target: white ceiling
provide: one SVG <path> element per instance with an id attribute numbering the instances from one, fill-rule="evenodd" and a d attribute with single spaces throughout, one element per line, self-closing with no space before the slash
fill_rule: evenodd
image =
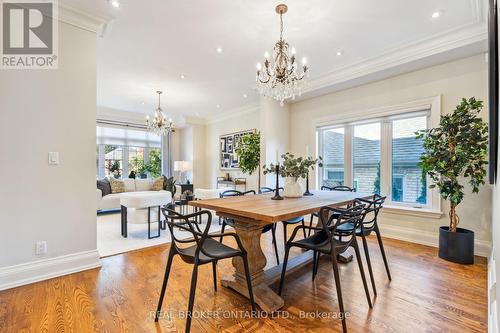
<path id="1" fill-rule="evenodd" d="M 258 96 L 254 88 L 255 64 L 262 60 L 265 50 L 270 51 L 279 36 L 279 18 L 273 9 L 279 1 L 255 0 L 250 1 L 234 0 L 119 0 L 120 6 L 117 10 L 105 0 L 71 0 L 79 5 L 112 13 L 115 18 L 98 41 L 98 83 L 97 100 L 98 106 L 128 111 L 151 113 L 156 103 L 155 90 L 164 90 L 162 108 L 173 116 L 213 117 L 243 106 L 257 103 Z M 297 51 L 298 57 L 306 56 L 310 65 L 311 81 L 335 73 L 367 59 L 371 59 L 403 46 L 459 30 L 483 20 L 484 0 L 298 0 L 288 0 L 289 11 L 284 17 L 285 28 L 284 37 Z M 444 13 L 439 19 L 431 19 L 431 13 L 441 9 Z M 217 47 L 224 48 L 222 53 L 215 52 Z M 340 57 L 335 54 L 338 50 L 344 51 Z"/>

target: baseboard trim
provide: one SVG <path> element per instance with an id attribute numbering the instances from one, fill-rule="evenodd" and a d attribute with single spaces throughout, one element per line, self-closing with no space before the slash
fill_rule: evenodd
<path id="1" fill-rule="evenodd" d="M 385 224 L 380 223 L 379 226 L 381 230 L 382 235 L 387 238 L 391 238 L 414 243 L 435 247 L 438 247 L 438 232 L 437 228 L 435 233 L 431 232 L 400 227 L 391 225 Z M 475 255 L 488 258 L 491 252 L 491 243 L 486 241 L 476 239 L 474 249 Z"/>
<path id="2" fill-rule="evenodd" d="M 52 258 L 44 259 L 32 262 L 0 268 L 0 290 L 4 290 L 53 278 L 73 273 L 100 267 L 101 266 L 99 254 L 97 249 Z"/>

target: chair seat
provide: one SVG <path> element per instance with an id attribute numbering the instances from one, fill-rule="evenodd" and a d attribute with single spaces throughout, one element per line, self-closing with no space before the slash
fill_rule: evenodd
<path id="1" fill-rule="evenodd" d="M 295 241 L 291 243 L 291 246 L 295 246 L 300 247 L 305 249 L 316 250 L 325 253 L 331 253 L 331 244 L 326 233 L 322 231 L 313 234 L 312 236 Z M 334 244 L 335 248 L 343 248 L 348 246 L 349 242 L 340 241 L 334 238 Z"/>
<path id="2" fill-rule="evenodd" d="M 348 223 L 340 225 L 337 228 L 337 232 L 347 234 L 351 232 L 354 227 L 351 223 Z M 366 228 L 366 226 L 364 230 L 364 235 L 367 236 L 369 236 L 373 230 L 374 229 L 370 227 Z M 356 236 L 362 236 L 362 233 L 361 228 L 357 228 L 356 231 Z"/>
<path id="3" fill-rule="evenodd" d="M 294 224 L 302 222 L 304 220 L 303 216 L 299 216 L 285 221 L 283 221 L 283 223 L 290 224 Z"/>
<path id="4" fill-rule="evenodd" d="M 355 227 L 353 223 L 345 223 L 338 226 L 337 225 L 336 231 L 339 232 L 344 233 L 348 233 L 352 232 L 352 231 Z M 360 232 L 361 231 L 359 227 L 356 231 L 356 233 Z"/>
<path id="5" fill-rule="evenodd" d="M 242 253 L 238 250 L 230 247 L 224 244 L 210 238 L 207 238 L 203 243 L 203 249 L 215 257 L 209 257 L 204 254 L 201 250 L 199 254 L 200 264 L 201 264 L 213 261 L 217 259 L 234 257 Z M 186 248 L 180 249 L 179 248 L 179 252 L 185 261 L 194 262 L 195 253 L 197 248 L 196 244 Z"/>

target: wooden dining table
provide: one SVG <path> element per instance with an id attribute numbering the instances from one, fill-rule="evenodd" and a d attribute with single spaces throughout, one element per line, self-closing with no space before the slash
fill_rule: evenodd
<path id="1" fill-rule="evenodd" d="M 273 193 L 254 195 L 236 196 L 217 199 L 211 199 L 188 202 L 192 206 L 215 211 L 218 216 L 233 219 L 235 223 L 235 231 L 239 236 L 245 249 L 248 253 L 248 260 L 255 302 L 266 312 L 273 312 L 284 306 L 284 300 L 273 290 L 268 286 L 280 279 L 282 265 L 278 265 L 265 270 L 266 260 L 261 244 L 262 227 L 268 224 L 276 223 L 300 216 L 308 215 L 319 211 L 322 206 L 339 207 L 353 202 L 357 198 L 366 198 L 370 196 L 352 192 L 336 191 L 312 191 L 313 195 L 296 198 L 284 198 L 284 200 L 271 200 Z M 221 283 L 224 287 L 228 287 L 247 297 L 248 293 L 243 263 L 240 257 L 234 257 L 232 261 L 235 270 L 234 274 L 223 278 Z M 312 261 L 312 255 L 309 250 L 289 260 L 287 266 L 287 273 L 292 272 Z"/>

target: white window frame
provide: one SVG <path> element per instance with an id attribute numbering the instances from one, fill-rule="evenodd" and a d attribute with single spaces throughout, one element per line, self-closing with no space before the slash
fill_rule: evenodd
<path id="1" fill-rule="evenodd" d="M 353 179 L 353 161 L 352 146 L 353 126 L 364 123 L 381 122 L 381 193 L 387 196 L 386 207 L 393 212 L 419 216 L 426 212 L 427 217 L 437 218 L 441 217 L 441 200 L 437 190 L 427 188 L 427 204 L 425 205 L 392 201 L 392 120 L 408 118 L 428 113 L 427 124 L 429 129 L 438 126 L 441 112 L 441 95 L 428 97 L 404 103 L 378 108 L 357 111 L 347 115 L 335 113 L 329 116 L 317 119 L 312 123 L 316 130 L 316 150 L 319 156 L 323 156 L 322 131 L 336 128 L 344 127 L 344 181 L 345 185 L 352 187 Z M 316 187 L 320 188 L 323 172 L 323 168 L 318 168 L 316 176 Z M 431 180 L 427 176 L 427 184 L 431 184 Z"/>

